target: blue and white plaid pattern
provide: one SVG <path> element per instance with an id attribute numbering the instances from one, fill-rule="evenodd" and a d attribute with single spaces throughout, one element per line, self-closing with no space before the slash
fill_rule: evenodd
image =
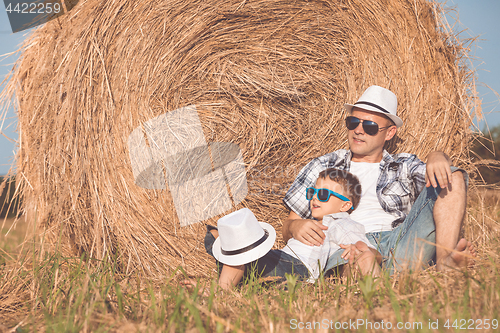
<path id="1" fill-rule="evenodd" d="M 379 202 L 384 210 L 396 217 L 391 227 L 394 227 L 401 223 L 406 217 L 419 194 L 425 186 L 425 178 L 426 164 L 420 160 L 413 154 L 404 153 L 392 155 L 388 153 L 384 149 L 382 161 L 380 163 L 380 175 L 377 184 L 376 190 Z M 334 168 L 350 171 L 351 154 L 350 150 L 341 149 L 314 159 L 301 170 L 283 200 L 286 206 L 304 219 L 311 219 L 311 213 L 308 200 L 306 198 L 306 188 L 314 186 L 320 172 L 328 168 Z"/>

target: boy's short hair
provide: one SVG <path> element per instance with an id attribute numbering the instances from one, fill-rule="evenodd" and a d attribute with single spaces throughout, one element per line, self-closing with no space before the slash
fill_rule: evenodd
<path id="1" fill-rule="evenodd" d="M 342 170 L 335 168 L 328 168 L 319 173 L 318 178 L 325 179 L 328 177 L 331 180 L 339 184 L 343 187 L 344 195 L 350 199 L 352 203 L 352 206 L 347 213 L 351 213 L 355 209 L 356 209 L 359 203 L 362 189 L 359 179 L 354 175 L 346 170 Z"/>

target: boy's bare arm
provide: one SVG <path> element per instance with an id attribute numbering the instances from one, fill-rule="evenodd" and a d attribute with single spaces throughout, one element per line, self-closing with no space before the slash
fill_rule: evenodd
<path id="1" fill-rule="evenodd" d="M 328 229 L 328 227 L 323 225 L 321 222 L 313 220 L 307 219 L 303 219 L 293 211 L 290 211 L 289 217 L 283 222 L 282 231 L 283 239 L 286 243 L 292 237 L 307 245 L 313 245 L 318 246 L 322 244 L 325 238 L 325 235 L 323 231 Z"/>

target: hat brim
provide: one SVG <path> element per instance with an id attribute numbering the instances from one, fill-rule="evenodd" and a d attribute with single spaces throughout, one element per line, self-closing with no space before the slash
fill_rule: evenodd
<path id="1" fill-rule="evenodd" d="M 276 232 L 274 228 L 269 224 L 264 222 L 259 222 L 259 223 L 263 229 L 268 231 L 269 236 L 267 238 L 263 243 L 252 249 L 243 253 L 238 254 L 234 255 L 225 255 L 221 253 L 220 237 L 217 238 L 213 244 L 212 251 L 215 258 L 220 262 L 224 264 L 233 266 L 242 265 L 249 263 L 258 259 L 262 257 L 270 251 L 274 244 L 276 239 Z"/>
<path id="2" fill-rule="evenodd" d="M 379 113 L 387 117 L 393 121 L 397 128 L 402 127 L 403 123 L 402 119 L 395 115 L 388 113 L 383 112 L 376 108 L 368 105 L 363 105 L 363 107 L 357 106 L 350 104 L 345 103 L 344 106 L 348 114 L 352 114 L 352 109 L 355 107 L 365 110 Z"/>

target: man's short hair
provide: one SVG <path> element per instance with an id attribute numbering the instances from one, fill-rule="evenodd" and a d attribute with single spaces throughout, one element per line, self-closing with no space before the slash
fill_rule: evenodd
<path id="1" fill-rule="evenodd" d="M 396 125 L 393 120 L 386 116 L 384 116 L 388 121 L 388 126 L 396 126 Z"/>
<path id="2" fill-rule="evenodd" d="M 331 180 L 341 185 L 343 189 L 344 195 L 351 200 L 352 206 L 347 213 L 351 213 L 355 209 L 356 209 L 359 203 L 362 189 L 359 179 L 354 175 L 346 170 L 342 170 L 335 168 L 329 168 L 320 172 L 318 178 L 325 179 L 328 177 Z"/>

